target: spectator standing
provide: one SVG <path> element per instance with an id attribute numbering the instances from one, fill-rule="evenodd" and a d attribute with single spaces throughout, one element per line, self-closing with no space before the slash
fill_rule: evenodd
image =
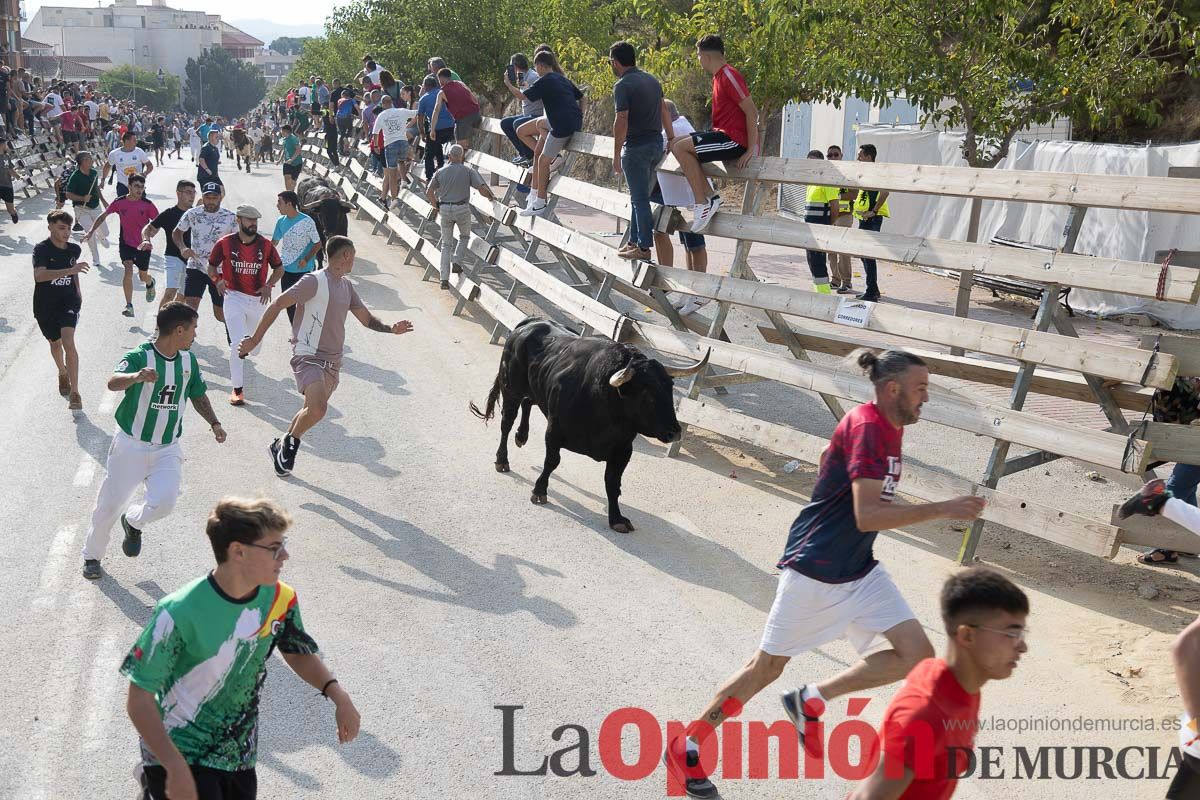
<path id="1" fill-rule="evenodd" d="M 447 68 L 447 64 L 443 58 L 434 56 L 427 60 L 427 65 L 428 73 L 426 78 L 432 77 L 436 79 L 438 73 L 442 68 Z M 461 81 L 459 74 L 451 69 L 451 79 Z"/>
<path id="2" fill-rule="evenodd" d="M 323 79 L 318 78 L 316 82 L 315 93 L 314 110 L 324 110 L 328 108 L 330 100 L 330 89 L 325 83 Z"/>
<path id="3" fill-rule="evenodd" d="M 621 258 L 650 260 L 654 229 L 649 198 L 656 165 L 663 159 L 662 136 L 664 131 L 673 132 L 671 119 L 664 103 L 661 85 L 658 80 L 636 67 L 636 51 L 632 44 L 622 41 L 611 45 L 609 57 L 611 69 L 618 78 L 613 90 L 616 113 L 613 126 L 614 149 L 613 170 L 618 176 L 623 173 L 628 184 L 631 204 L 628 245 L 619 251 Z"/>
<path id="4" fill-rule="evenodd" d="M 418 103 L 418 114 L 419 128 L 426 141 L 425 154 L 425 177 L 427 181 L 432 178 L 435 171 L 445 165 L 443 146 L 452 143 L 454 134 L 454 119 L 443 103 L 435 117 L 434 110 L 441 93 L 437 78 L 433 76 L 426 76 L 423 82 L 423 92 Z"/>
<path id="5" fill-rule="evenodd" d="M 844 253 L 828 253 L 831 276 L 831 288 L 838 294 L 853 294 L 852 277 L 849 254 Z M 838 213 L 832 216 L 832 225 L 839 227 L 852 227 L 854 222 L 853 209 L 854 191 L 843 187 L 839 192 Z M 830 161 L 841 161 L 843 156 L 841 146 L 831 144 L 826 150 L 826 159 Z"/>
<path id="6" fill-rule="evenodd" d="M 314 116 L 317 116 L 321 120 L 326 143 L 326 154 L 328 159 L 333 166 L 340 166 L 340 161 L 338 155 L 338 129 L 334 115 L 326 109 L 321 111 L 314 111 Z"/>
<path id="7" fill-rule="evenodd" d="M 509 66 L 504 75 L 505 86 L 521 104 L 520 113 L 502 118 L 500 124 L 502 130 L 518 152 L 514 162 L 527 167 L 532 165 L 533 150 L 518 137 L 516 130 L 522 125 L 540 117 L 544 111 L 542 101 L 531 101 L 526 98 L 523 92 L 535 83 L 539 77 L 536 71 L 531 71 L 528 59 L 523 53 L 517 53 L 511 57 Z"/>
<path id="8" fill-rule="evenodd" d="M 533 175 L 533 188 L 535 193 L 527 207 L 519 213 L 523 216 L 542 215 L 548 206 L 547 194 L 551 162 L 563 149 L 572 136 L 582 128 L 583 118 L 583 92 L 559 71 L 556 57 L 547 50 L 534 57 L 534 68 L 539 75 L 538 81 L 523 93 L 528 99 L 543 101 L 548 134 L 538 140 Z"/>
<path id="9" fill-rule="evenodd" d="M 719 35 L 706 35 L 697 42 L 697 57 L 702 67 L 713 76 L 712 91 L 712 130 L 698 132 L 673 140 L 670 148 L 688 180 L 694 196 L 692 232 L 699 233 L 708 225 L 722 203 L 719 194 L 713 193 L 701 167 L 702 163 L 734 161 L 738 169 L 744 168 L 751 158 L 759 155 L 758 111 L 750 95 L 744 77 L 726 61 L 723 41 Z"/>
<path id="10" fill-rule="evenodd" d="M 806 188 L 806 204 L 805 223 L 817 225 L 831 225 L 839 210 L 839 198 L 840 190 L 836 187 L 832 187 L 810 184 Z M 810 249 L 805 252 L 815 292 L 822 294 L 831 294 L 828 268 L 828 261 L 826 252 L 820 250 Z M 817 160 L 825 160 L 820 149 L 812 149 L 806 158 Z"/>
<path id="11" fill-rule="evenodd" d="M 858 191 L 854 204 L 854 217 L 859 220 L 859 229 L 874 232 L 880 232 L 884 218 L 891 216 L 887 201 L 890 192 L 868 189 Z M 877 275 L 877 264 L 875 259 L 862 258 L 867 288 L 863 293 L 856 295 L 856 299 L 872 302 L 878 301 L 880 297 Z M 873 144 L 864 144 L 859 147 L 857 160 L 861 162 L 875 163 L 877 151 Z"/>
<path id="12" fill-rule="evenodd" d="M 392 97 L 394 107 L 406 106 L 402 100 L 401 93 L 404 87 L 396 81 L 392 73 L 384 69 L 380 73 L 380 84 L 378 88 L 379 94 L 377 101 L 381 99 L 383 95 L 388 95 Z"/>
<path id="13" fill-rule="evenodd" d="M 466 151 L 460 145 L 454 144 L 449 149 L 450 161 L 437 171 L 429 181 L 425 194 L 440 217 L 441 236 L 440 287 L 448 290 L 451 271 L 461 272 L 461 264 L 466 255 L 471 231 L 470 191 L 473 187 L 485 197 L 494 202 L 496 197 L 474 167 L 462 163 Z M 453 237 L 456 226 L 458 230 L 458 238 Z"/>
<path id="14" fill-rule="evenodd" d="M 392 203 L 398 204 L 399 187 L 407 178 L 407 163 L 409 146 L 406 133 L 410 121 L 417 113 L 407 108 L 395 108 L 390 95 L 385 95 L 382 100 L 382 110 L 376 115 L 372 136 L 382 136 L 384 176 L 381 197 L 387 203 L 389 196 Z"/>
<path id="15" fill-rule="evenodd" d="M 448 108 L 454 120 L 454 139 L 465 150 L 469 150 L 475 130 L 482 121 L 480 106 L 474 93 L 461 81 L 453 78 L 453 73 L 447 68 L 442 68 L 436 73 L 441 92 L 436 102 L 433 116 L 437 117 L 437 110 L 441 104 Z"/>

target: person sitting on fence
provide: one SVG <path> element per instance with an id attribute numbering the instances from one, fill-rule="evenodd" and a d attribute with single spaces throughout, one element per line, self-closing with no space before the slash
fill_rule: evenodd
<path id="1" fill-rule="evenodd" d="M 474 188 L 493 202 L 497 199 L 475 168 L 464 163 L 465 149 L 456 143 L 449 148 L 449 162 L 439 169 L 428 182 L 426 194 L 436 213 L 440 215 L 441 238 L 440 287 L 448 290 L 451 271 L 460 272 L 462 263 L 466 256 L 471 232 L 470 190 Z M 458 230 L 457 241 L 454 235 L 456 225 Z"/>
<path id="2" fill-rule="evenodd" d="M 808 184 L 806 191 L 806 206 L 805 223 L 820 225 L 831 225 L 839 212 L 839 200 L 840 190 L 836 187 Z M 831 293 L 826 251 L 810 249 L 806 251 L 808 265 L 813 281 L 814 289 L 817 293 L 826 294 Z M 825 160 L 820 149 L 813 149 L 808 154 L 808 159 Z"/>
<path id="3" fill-rule="evenodd" d="M 712 119 L 713 130 L 694 132 L 690 136 L 672 139 L 669 148 L 679 163 L 692 189 L 694 197 L 692 232 L 699 233 L 708 225 L 722 203 L 719 194 L 712 193 L 701 167 L 702 163 L 735 161 L 737 169 L 745 168 L 751 157 L 759 156 L 758 112 L 743 76 L 725 60 L 722 37 L 708 34 L 697 42 L 697 57 L 702 67 L 713 76 Z"/>
<path id="4" fill-rule="evenodd" d="M 854 217 L 859 220 L 859 229 L 877 232 L 881 229 L 883 219 L 890 216 L 887 200 L 890 192 L 868 189 L 858 191 L 854 204 Z M 877 277 L 877 265 L 875 259 L 862 258 L 866 280 L 866 290 L 861 294 L 856 295 L 857 299 L 873 302 L 879 301 L 880 293 Z M 857 159 L 861 162 L 874 163 L 878 154 L 873 144 L 862 144 L 859 149 Z"/>
<path id="5" fill-rule="evenodd" d="M 538 74 L 530 69 L 529 61 L 522 52 L 513 55 L 503 77 L 505 86 L 521 104 L 520 113 L 502 118 L 500 122 L 501 129 L 514 146 L 518 154 L 512 162 L 527 167 L 532 166 L 533 150 L 518 137 L 517 129 L 541 116 L 544 110 L 542 102 L 528 100 L 523 92 L 538 80 Z"/>
<path id="6" fill-rule="evenodd" d="M 547 134 L 537 140 L 533 173 L 533 187 L 535 194 L 528 206 L 519 213 L 523 216 L 542 215 L 548 207 L 548 186 L 552 160 L 561 153 L 572 136 L 583 127 L 584 94 L 576 85 L 562 74 L 555 56 L 550 51 L 543 51 L 534 58 L 534 68 L 540 79 L 523 93 L 529 99 L 543 101 L 546 113 L 544 118 Z M 529 139 L 522 137 L 528 143 Z"/>

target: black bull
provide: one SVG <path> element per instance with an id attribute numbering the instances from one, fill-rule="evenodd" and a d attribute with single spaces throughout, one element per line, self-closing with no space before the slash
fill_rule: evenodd
<path id="1" fill-rule="evenodd" d="M 318 263 L 323 263 L 324 246 L 328 238 L 335 235 L 347 236 L 348 224 L 348 213 L 356 208 L 342 198 L 334 187 L 323 178 L 311 176 L 303 179 L 295 186 L 300 203 L 300 210 L 312 217 L 316 226 L 322 245 L 322 250 L 318 252 Z"/>
<path id="2" fill-rule="evenodd" d="M 492 418 L 497 400 L 502 399 L 500 443 L 494 465 L 498 472 L 509 472 L 507 439 L 519 409 L 522 415 L 514 441 L 519 448 L 528 440 L 530 408 L 535 402 L 547 419 L 544 466 L 532 489 L 531 502 L 545 505 L 550 475 L 560 462 L 561 448 L 606 462 L 605 475 L 609 527 L 624 534 L 635 529 L 619 508 L 622 475 L 631 458 L 633 441 L 639 434 L 669 443 L 679 440 L 682 432 L 674 410 L 673 379 L 702 371 L 709 357 L 687 368 L 668 368 L 629 345 L 619 344 L 600 336 L 580 337 L 557 323 L 529 318 L 518 325 L 505 343 L 498 372 L 483 412 L 472 402 L 470 411 L 486 421 Z"/>

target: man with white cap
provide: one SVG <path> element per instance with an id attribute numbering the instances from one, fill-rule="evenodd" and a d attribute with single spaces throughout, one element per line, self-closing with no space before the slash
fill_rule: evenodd
<path id="1" fill-rule="evenodd" d="M 230 340 L 230 375 L 232 387 L 229 404 L 237 406 L 244 405 L 244 356 L 239 356 L 238 345 L 255 330 L 263 314 L 264 306 L 270 302 L 272 291 L 283 275 L 281 259 L 271 240 L 258 234 L 257 227 L 261 213 L 253 205 L 243 204 L 236 208 L 237 231 L 218 240 L 211 251 L 208 260 L 208 275 L 224 299 L 225 320 Z"/>

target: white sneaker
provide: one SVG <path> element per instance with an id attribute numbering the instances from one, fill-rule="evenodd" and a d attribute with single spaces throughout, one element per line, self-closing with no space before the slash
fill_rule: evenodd
<path id="1" fill-rule="evenodd" d="M 520 216 L 540 216 L 547 210 L 548 202 L 544 199 L 539 198 L 531 201 L 530 205 L 518 212 Z"/>
<path id="2" fill-rule="evenodd" d="M 700 306 L 697 298 L 693 297 L 689 297 L 677 308 L 678 312 L 681 316 L 686 316 L 695 312 Z"/>
<path id="3" fill-rule="evenodd" d="M 708 225 L 719 208 L 722 202 L 719 195 L 713 195 L 705 204 L 694 206 L 693 211 L 693 222 L 691 228 L 691 232 L 696 233 L 702 232 Z"/>

